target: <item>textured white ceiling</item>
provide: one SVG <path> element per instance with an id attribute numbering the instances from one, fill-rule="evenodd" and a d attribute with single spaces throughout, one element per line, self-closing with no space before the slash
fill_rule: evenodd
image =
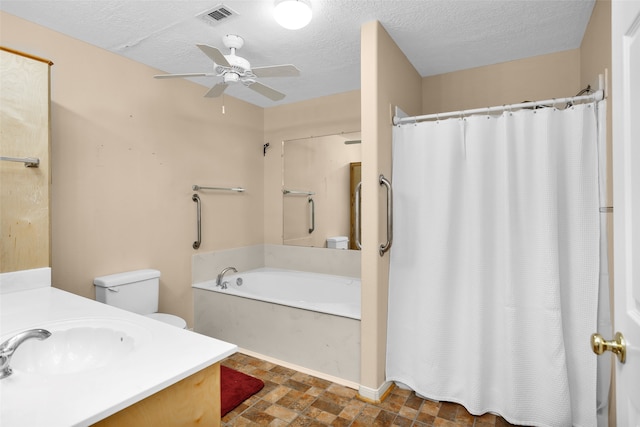
<path id="1" fill-rule="evenodd" d="M 211 72 L 212 63 L 194 44 L 199 43 L 214 45 L 226 53 L 222 40 L 224 34 L 239 34 L 246 43 L 237 53 L 250 61 L 253 67 L 291 63 L 301 69 L 301 76 L 294 78 L 264 78 L 260 81 L 288 95 L 283 101 L 273 102 L 240 85 L 232 85 L 225 93 L 262 107 L 294 102 L 360 88 L 360 25 L 373 20 L 380 21 L 420 74 L 426 76 L 571 49 L 579 47 L 596 0 L 311 0 L 314 18 L 307 27 L 295 31 L 279 28 L 272 16 L 273 0 L 26 0 L 1 0 L 0 9 L 4 11 L 169 73 Z M 212 26 L 197 16 L 222 3 L 239 14 L 216 26 Z M 213 86 L 220 78 L 211 77 L 192 79 L 206 87 Z"/>

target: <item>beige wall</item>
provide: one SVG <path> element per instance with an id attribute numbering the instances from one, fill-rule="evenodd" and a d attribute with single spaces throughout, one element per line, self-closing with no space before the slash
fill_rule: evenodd
<path id="1" fill-rule="evenodd" d="M 184 80 L 162 81 L 153 79 L 156 70 L 4 13 L 0 13 L 2 45 L 50 59 L 55 63 L 52 73 L 52 277 L 54 286 L 94 299 L 92 279 L 97 276 L 138 268 L 155 268 L 161 271 L 160 309 L 183 317 L 192 325 L 191 257 L 196 236 L 196 210 L 191 198 L 193 184 L 219 186 L 243 186 L 248 190 L 242 194 L 202 192 L 203 214 L 203 251 L 257 244 L 263 242 L 263 155 L 263 109 L 226 97 L 226 114 L 222 114 L 220 101 L 202 98 L 206 88 Z"/>
<path id="2" fill-rule="evenodd" d="M 399 106 L 407 113 L 413 115 L 420 113 L 421 99 L 420 94 L 421 78 L 379 22 L 365 23 L 361 29 L 362 148 L 363 152 L 362 169 L 362 275 L 361 370 L 361 393 L 378 389 L 385 382 L 386 331 L 389 253 L 380 256 L 378 250 L 380 244 L 386 241 L 386 192 L 379 184 L 380 173 L 391 180 L 391 172 L 392 106 Z"/>
<path id="3" fill-rule="evenodd" d="M 606 84 L 607 89 L 611 87 L 611 65 L 612 61 L 611 54 L 611 0 L 597 0 L 591 18 L 586 30 L 580 49 L 580 80 L 583 87 L 590 83 L 593 88 L 598 88 L 598 75 L 603 73 L 606 68 L 608 72 Z M 612 206 L 612 177 L 611 173 L 612 161 L 611 143 L 612 139 L 611 133 L 612 109 L 610 108 L 611 102 L 609 100 L 607 113 L 608 167 L 609 172 L 608 187 L 608 206 Z"/>
<path id="4" fill-rule="evenodd" d="M 423 98 L 423 114 L 445 112 L 538 100 L 572 96 L 580 91 L 580 48 L 567 51 L 544 55 L 423 78 L 422 88 Z"/>

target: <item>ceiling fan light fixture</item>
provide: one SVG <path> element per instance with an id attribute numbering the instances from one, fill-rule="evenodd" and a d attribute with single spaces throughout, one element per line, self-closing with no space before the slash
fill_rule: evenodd
<path id="1" fill-rule="evenodd" d="M 240 77 L 237 73 L 233 72 L 228 72 L 223 75 L 223 82 L 226 83 L 234 83 L 239 81 L 240 79 Z"/>
<path id="2" fill-rule="evenodd" d="M 311 21 L 312 15 L 311 5 L 309 0 L 276 0 L 274 11 L 274 16 L 277 22 L 283 27 L 287 29 L 296 30 L 304 27 Z"/>

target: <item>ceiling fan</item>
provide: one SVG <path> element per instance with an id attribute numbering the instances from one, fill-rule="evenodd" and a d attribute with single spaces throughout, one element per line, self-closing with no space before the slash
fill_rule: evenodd
<path id="1" fill-rule="evenodd" d="M 197 44 L 198 48 L 214 62 L 214 72 L 202 73 L 169 74 L 155 75 L 154 78 L 162 79 L 167 78 L 206 77 L 222 77 L 222 81 L 213 86 L 204 96 L 209 97 L 216 97 L 221 96 L 230 83 L 242 82 L 245 86 L 270 99 L 276 101 L 283 99 L 286 95 L 257 81 L 257 78 L 266 77 L 295 77 L 300 75 L 300 71 L 293 65 L 289 64 L 251 68 L 249 61 L 236 55 L 236 50 L 243 46 L 244 40 L 239 35 L 224 35 L 223 40 L 224 45 L 230 49 L 230 54 L 225 55 L 218 49 L 209 45 Z"/>

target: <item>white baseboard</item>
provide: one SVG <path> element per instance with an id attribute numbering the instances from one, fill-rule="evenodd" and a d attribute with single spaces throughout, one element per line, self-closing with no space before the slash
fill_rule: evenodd
<path id="1" fill-rule="evenodd" d="M 249 350 L 242 348 L 238 348 L 238 352 L 270 362 L 299 372 L 326 380 L 337 384 L 357 390 L 361 387 L 358 383 L 313 370 L 281 360 Z"/>
<path id="2" fill-rule="evenodd" d="M 386 381 L 379 388 L 375 389 L 367 387 L 360 385 L 358 390 L 360 397 L 366 400 L 374 402 L 381 402 L 385 395 L 389 390 L 392 385 L 393 387 L 393 382 Z"/>

